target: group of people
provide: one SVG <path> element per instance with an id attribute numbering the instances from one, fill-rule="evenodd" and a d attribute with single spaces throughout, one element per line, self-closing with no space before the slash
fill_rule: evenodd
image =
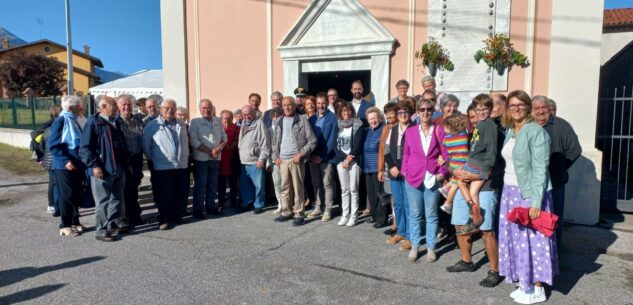
<path id="1" fill-rule="evenodd" d="M 56 204 L 61 217 L 60 236 L 77 236 L 85 230 L 79 221 L 78 210 L 82 188 L 89 187 L 95 204 L 96 240 L 113 241 L 131 226 L 144 224 L 138 201 L 138 190 L 143 174 L 143 159 L 147 159 L 154 201 L 158 209 L 158 228 L 165 231 L 180 223 L 187 213 L 191 171 L 193 175 L 193 218 L 202 219 L 210 215 L 221 216 L 227 201 L 239 212 L 262 213 L 267 202 L 277 201 L 275 221 L 300 226 L 308 219 L 319 218 L 326 223 L 335 217 L 334 205 L 340 203 L 339 226 L 353 227 L 363 221 L 379 229 L 389 225 L 387 243 L 408 252 L 408 261 L 418 261 L 424 238 L 427 262 L 437 261 L 436 246 L 446 233 L 454 234 L 462 260 L 447 268 L 447 272 L 469 272 L 475 269 L 471 252 L 473 239 L 481 235 L 491 269 L 479 285 L 492 288 L 504 280 L 518 284 L 511 296 L 518 304 L 533 304 L 547 300 L 542 283 L 550 285 L 558 272 L 557 253 L 561 238 L 567 170 L 581 154 L 578 139 L 569 123 L 555 115 L 555 102 L 543 96 L 531 97 L 520 89 L 507 94 L 478 94 L 463 115 L 458 111 L 460 101 L 455 95 L 436 92 L 434 79 L 428 76 L 423 79 L 424 94 L 408 97 L 409 83 L 401 79 L 396 85 L 398 95 L 380 109 L 364 98 L 363 84 L 357 80 L 351 84 L 352 101 L 341 100 L 334 89 L 311 96 L 302 88 L 297 88 L 292 97 L 276 92 L 271 95 L 272 109 L 260 111 L 261 95 L 250 94 L 247 104 L 237 111 L 222 110 L 217 118 L 213 103 L 205 98 L 198 103 L 200 117 L 188 121 L 186 109 L 177 108 L 176 101 L 155 96 L 141 100 L 125 94 L 115 98 L 101 96 L 96 99 L 98 113 L 81 123 L 78 119 L 83 107 L 76 96 L 65 96 L 61 102 L 62 111 L 46 132 L 51 174 L 57 196 Z M 524 209 L 526 219 L 535 221 L 545 214 L 558 215 L 556 234 L 548 234 L 508 219 L 509 212 Z M 139 113 L 132 114 L 133 105 L 139 106 Z"/>

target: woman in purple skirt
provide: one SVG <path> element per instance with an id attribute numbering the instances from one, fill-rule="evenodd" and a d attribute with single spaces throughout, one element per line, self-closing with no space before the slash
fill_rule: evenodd
<path id="1" fill-rule="evenodd" d="M 508 106 L 503 118 L 504 125 L 508 129 L 502 151 L 502 155 L 506 163 L 502 196 L 500 205 L 499 234 L 499 271 L 508 283 L 519 282 L 519 288 L 509 295 L 519 304 L 534 304 L 546 301 L 546 296 L 542 283 L 553 285 L 553 275 L 558 274 L 558 266 L 555 236 L 547 237 L 543 234 L 530 228 L 508 221 L 507 215 L 515 207 L 529 208 L 529 217 L 533 219 L 538 218 L 541 211 L 552 212 L 551 184 L 548 175 L 550 139 L 546 131 L 533 121 L 531 100 L 528 94 L 517 89 L 508 95 Z"/>

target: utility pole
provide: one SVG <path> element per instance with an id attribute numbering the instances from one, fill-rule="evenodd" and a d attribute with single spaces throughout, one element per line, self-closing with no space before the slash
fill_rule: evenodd
<path id="1" fill-rule="evenodd" d="M 66 16 L 66 34 L 67 42 L 66 40 L 67 50 L 67 68 L 68 72 L 67 83 L 67 95 L 71 95 L 74 94 L 73 70 L 72 53 L 73 50 L 72 45 L 71 31 L 70 10 L 70 5 L 69 0 L 65 0 Z"/>

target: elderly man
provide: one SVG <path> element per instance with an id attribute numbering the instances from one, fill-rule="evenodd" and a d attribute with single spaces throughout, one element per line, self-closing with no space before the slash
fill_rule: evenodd
<path id="1" fill-rule="evenodd" d="M 299 114 L 301 115 L 305 114 L 304 105 L 304 100 L 308 93 L 303 87 L 299 87 L 294 90 L 294 91 L 296 107 L 295 111 Z"/>
<path id="2" fill-rule="evenodd" d="M 328 106 L 328 110 L 332 111 L 331 112 L 336 114 L 335 104 L 338 98 L 339 98 L 337 90 L 333 88 L 330 88 L 327 92 Z"/>
<path id="3" fill-rule="evenodd" d="M 424 91 L 431 91 L 435 93 L 437 93 L 436 90 L 436 82 L 434 77 L 430 75 L 427 75 L 422 78 L 421 83 Z"/>
<path id="4" fill-rule="evenodd" d="M 407 97 L 407 95 L 410 85 L 408 81 L 403 79 L 400 79 L 396 84 L 397 94 L 399 94 L 395 97 L 389 100 L 389 103 L 394 103 L 396 104 L 403 100 Z"/>
<path id="5" fill-rule="evenodd" d="M 240 211 L 246 211 L 252 203 L 254 206 L 254 214 L 260 214 L 265 203 L 265 165 L 270 153 L 270 141 L 268 137 L 267 129 L 262 119 L 257 119 L 253 108 L 249 105 L 242 107 L 243 122 L 239 134 L 238 146 L 241 163 L 241 187 L 242 205 Z"/>
<path id="6" fill-rule="evenodd" d="M 84 165 L 80 159 L 79 153 L 80 147 L 81 131 L 77 119 L 83 108 L 81 99 L 73 95 L 67 95 L 62 98 L 61 105 L 63 110 L 58 118 L 53 122 L 47 144 L 52 156 L 52 167 L 55 177 L 57 192 L 59 195 L 60 220 L 61 220 L 59 235 L 64 236 L 69 236 L 74 237 L 83 231 L 83 227 L 79 222 L 78 208 L 81 203 L 83 189 L 82 185 L 84 178 Z"/>
<path id="7" fill-rule="evenodd" d="M 271 104 L 272 108 L 264 112 L 263 116 L 263 120 L 266 127 L 270 128 L 272 124 L 272 116 L 271 116 L 273 109 L 280 108 L 281 108 L 281 104 L 283 97 L 282 93 L 278 91 L 276 91 L 271 94 Z"/>
<path id="8" fill-rule="evenodd" d="M 189 188 L 188 158 L 189 154 L 189 140 L 186 129 L 181 121 L 177 120 L 175 116 L 176 108 L 176 102 L 172 99 L 165 99 L 161 105 L 160 116 L 148 123 L 145 127 L 142 140 L 143 151 L 147 158 L 152 161 L 153 166 L 152 175 L 152 186 L 154 201 L 158 207 L 159 219 L 159 230 L 169 230 L 176 224 L 182 222 L 180 208 L 183 202 L 187 200 Z"/>
<path id="9" fill-rule="evenodd" d="M 138 188 L 143 177 L 142 135 L 144 126 L 141 119 L 132 115 L 132 108 L 134 97 L 128 94 L 122 94 L 117 98 L 118 114 L 117 120 L 120 124 L 121 130 L 125 138 L 128 154 L 128 165 L 126 169 L 126 175 L 124 191 L 124 204 L 123 215 L 131 226 L 140 225 L 145 223 L 141 217 L 141 209 L 138 200 Z"/>
<path id="10" fill-rule="evenodd" d="M 557 113 L 557 106 L 556 102 L 552 99 L 548 98 L 547 101 L 548 106 L 551 116 L 553 116 L 555 117 Z"/>
<path id="11" fill-rule="evenodd" d="M 193 217 L 197 219 L 204 219 L 203 210 L 203 206 L 207 215 L 222 215 L 222 212 L 215 205 L 217 190 L 219 170 L 219 163 L 221 159 L 221 153 L 227 141 L 227 137 L 222 124 L 218 118 L 212 116 L 213 105 L 211 101 L 207 99 L 202 99 L 199 104 L 199 111 L 201 116 L 192 120 L 189 129 L 189 137 L 193 151 L 194 192 L 193 197 Z"/>
<path id="12" fill-rule="evenodd" d="M 153 120 L 159 116 L 160 112 L 160 108 L 159 106 L 163 98 L 159 95 L 155 94 L 156 95 L 151 95 L 147 98 L 145 103 L 145 107 L 147 111 L 147 115 L 143 118 L 143 123 L 146 124 L 150 121 Z"/>
<path id="13" fill-rule="evenodd" d="M 566 120 L 552 115 L 548 103 L 548 98 L 544 96 L 535 96 L 532 100 L 532 108 L 535 119 L 535 121 L 545 129 L 549 135 L 551 140 L 550 145 L 549 173 L 552 185 L 552 193 L 554 208 L 554 213 L 559 216 L 558 225 L 556 232 L 557 248 L 562 244 L 562 228 L 564 217 L 565 185 L 568 180 L 568 170 L 580 156 L 582 151 L 578 138 L 572 127 Z"/>
<path id="14" fill-rule="evenodd" d="M 254 113 L 257 119 L 261 118 L 262 117 L 262 113 L 259 108 L 261 104 L 261 96 L 257 93 L 251 93 L 249 96 L 248 101 L 249 105 L 253 108 Z"/>
<path id="15" fill-rule="evenodd" d="M 284 97 L 282 104 L 284 112 L 284 117 L 279 120 L 272 143 L 272 159 L 274 160 L 275 166 L 279 167 L 281 176 L 281 197 L 282 201 L 281 214 L 275 220 L 280 222 L 290 220 L 294 217 L 293 226 L 301 226 L 304 222 L 304 186 L 305 164 L 306 157 L 310 155 L 316 145 L 316 139 L 308 121 L 306 117 L 297 113 L 295 100 L 291 97 Z M 292 211 L 290 210 L 291 202 L 294 202 Z"/>
<path id="16" fill-rule="evenodd" d="M 128 164 L 127 159 L 128 158 L 125 137 L 122 131 L 120 122 L 115 119 L 117 111 L 117 105 L 114 99 L 110 97 L 104 96 L 97 102 L 99 112 L 88 119 L 81 137 L 80 150 L 80 155 L 83 162 L 88 168 L 88 174 L 90 178 L 92 193 L 95 203 L 95 220 L 96 240 L 107 242 L 114 241 L 118 231 L 116 221 L 123 210 L 123 193 L 125 185 L 125 172 Z"/>
<path id="17" fill-rule="evenodd" d="M 338 134 L 338 124 L 335 114 L 327 109 L 328 103 L 326 93 L 318 93 L 316 97 L 316 103 L 317 115 L 312 116 L 309 120 L 314 131 L 317 142 L 316 147 L 312 153 L 310 160 L 310 170 L 314 192 L 317 198 L 317 203 L 313 212 L 308 215 L 308 219 L 316 218 L 322 215 L 321 220 L 326 222 L 331 220 L 331 213 L 333 202 L 335 185 L 334 176 L 336 169 L 336 149 Z"/>
<path id="18" fill-rule="evenodd" d="M 357 117 L 362 121 L 365 126 L 368 126 L 367 120 L 365 116 L 366 110 L 375 105 L 363 99 L 363 94 L 364 90 L 362 82 L 359 80 L 355 80 L 357 81 L 352 82 L 351 92 L 353 97 L 351 102 L 357 114 Z"/>

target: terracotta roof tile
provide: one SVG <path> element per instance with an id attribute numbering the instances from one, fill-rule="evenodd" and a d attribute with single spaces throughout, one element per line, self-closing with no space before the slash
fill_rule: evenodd
<path id="1" fill-rule="evenodd" d="M 620 9 L 614 9 L 604 10 L 603 27 L 611 27 L 628 26 L 633 25 L 633 8 L 622 8 Z"/>

